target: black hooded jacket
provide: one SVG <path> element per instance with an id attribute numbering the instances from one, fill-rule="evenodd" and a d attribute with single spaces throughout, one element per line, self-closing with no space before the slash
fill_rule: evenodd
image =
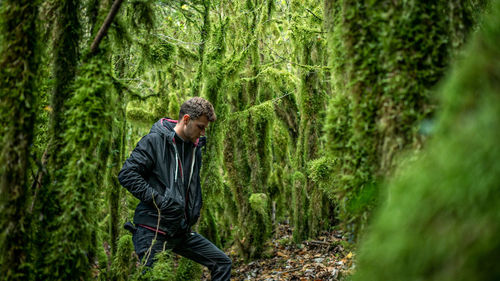
<path id="1" fill-rule="evenodd" d="M 165 232 L 170 236 L 181 234 L 189 230 L 191 226 L 197 222 L 202 204 L 202 199 L 200 183 L 201 155 L 201 148 L 205 143 L 205 137 L 200 138 L 195 144 L 189 142 L 189 151 L 179 152 L 175 143 L 176 135 L 174 129 L 176 121 L 164 118 L 154 124 L 149 133 L 141 139 L 124 164 L 118 176 L 120 183 L 136 197 L 141 201 L 135 210 L 134 223 L 141 224 L 156 228 L 158 223 L 159 206 L 163 206 L 160 218 L 159 229 Z M 188 168 L 181 166 L 188 164 Z"/>

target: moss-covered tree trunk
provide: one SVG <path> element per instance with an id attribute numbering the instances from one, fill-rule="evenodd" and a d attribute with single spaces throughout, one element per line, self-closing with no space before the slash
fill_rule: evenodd
<path id="1" fill-rule="evenodd" d="M 500 257 L 500 213 L 498 207 L 500 203 L 500 193 L 498 189 L 500 182 L 500 150 L 498 143 L 500 136 L 500 22 L 500 1 L 494 1 L 491 12 L 472 39 L 463 56 L 438 91 L 441 103 L 433 136 L 424 150 L 411 160 L 404 163 L 398 170 L 398 174 L 388 185 L 388 198 L 375 218 L 368 234 L 363 241 L 353 280 L 444 280 L 499 280 L 500 272 L 497 262 Z"/>
<path id="2" fill-rule="evenodd" d="M 241 17 L 241 21 L 229 22 L 230 36 L 238 38 L 237 47 L 233 46 L 234 55 L 226 61 L 225 71 L 227 76 L 225 86 L 228 91 L 229 112 L 225 119 L 222 136 L 224 165 L 227 179 L 223 184 L 225 191 L 226 209 L 225 213 L 230 216 L 231 234 L 244 258 L 253 258 L 265 255 L 265 244 L 271 233 L 271 203 L 269 191 L 269 179 L 272 168 L 271 140 L 274 114 L 274 108 L 269 99 L 272 93 L 269 89 L 265 89 L 263 81 L 259 75 L 262 74 L 261 63 L 264 58 L 260 46 L 262 33 L 270 13 L 265 1 L 248 0 L 236 2 L 232 11 Z"/>
<path id="3" fill-rule="evenodd" d="M 295 169 L 307 178 L 294 183 L 296 203 L 294 210 L 295 217 L 294 222 L 294 241 L 299 242 L 311 235 L 315 235 L 324 225 L 328 215 L 322 211 L 330 209 L 322 205 L 327 202 L 324 198 L 324 192 L 307 177 L 309 162 L 323 155 L 320 140 L 322 125 L 322 114 L 326 106 L 328 83 L 325 83 L 325 41 L 321 36 L 323 32 L 323 23 L 321 10 L 322 6 L 320 1 L 311 1 L 307 9 L 303 7 L 303 3 L 293 2 L 294 13 L 303 17 L 296 16 L 296 20 L 293 24 L 294 28 L 293 39 L 295 49 L 294 54 L 298 69 L 297 75 L 301 81 L 297 96 L 300 113 L 300 121 L 298 129 L 298 140 L 295 158 Z M 302 187 L 297 185 L 303 183 Z M 303 177 L 295 177 L 298 179 Z"/>
<path id="4" fill-rule="evenodd" d="M 218 120 L 214 123 L 210 124 L 207 134 L 207 145 L 203 152 L 203 164 L 201 174 L 201 182 L 204 201 L 203 209 L 199 225 L 200 225 L 199 231 L 219 247 L 222 247 L 221 232 L 224 232 L 223 211 L 222 203 L 218 198 L 225 193 L 223 186 L 222 172 L 221 168 L 222 164 L 222 143 L 223 135 L 221 120 L 224 120 L 227 112 L 225 95 L 223 93 L 223 86 L 226 78 L 222 73 L 224 69 L 223 59 L 226 52 L 224 41 L 226 37 L 226 27 L 225 18 L 220 19 L 217 23 L 211 21 L 209 16 L 210 8 L 204 1 L 203 26 L 201 33 L 201 37 L 205 40 L 204 45 L 199 47 L 199 54 L 205 56 L 199 60 L 201 61 L 200 69 L 202 77 L 196 79 L 201 79 L 203 87 L 202 95 L 213 104 Z M 207 52 L 208 48 L 212 51 Z"/>
<path id="5" fill-rule="evenodd" d="M 62 213 L 54 222 L 59 226 L 54 233 L 52 238 L 59 242 L 53 246 L 52 253 L 48 259 L 53 276 L 66 280 L 77 280 L 90 278 L 90 268 L 96 255 L 96 239 L 95 232 L 97 227 L 96 216 L 96 202 L 98 191 L 98 187 L 102 185 L 99 174 L 101 173 L 97 148 L 102 139 L 109 138 L 110 132 L 108 125 L 112 123 L 110 106 L 113 95 L 113 86 L 111 81 L 109 65 L 102 56 L 98 55 L 82 65 L 75 83 L 75 90 L 74 95 L 68 103 L 69 109 L 66 115 L 68 129 L 65 134 L 63 153 L 70 155 L 64 171 L 64 180 L 61 186 L 61 193 L 58 198 L 61 203 Z"/>
<path id="6" fill-rule="evenodd" d="M 54 37 L 52 43 L 53 54 L 52 71 L 54 78 L 54 86 L 50 101 L 51 115 L 49 129 L 49 141 L 47 145 L 47 152 L 48 156 L 47 169 L 48 173 L 43 179 L 35 207 L 35 213 L 41 214 L 35 222 L 37 239 L 35 243 L 37 256 L 36 260 L 37 280 L 50 280 L 55 272 L 51 270 L 49 258 L 52 255 L 57 255 L 53 252 L 56 244 L 53 235 L 58 226 L 56 220 L 62 213 L 59 197 L 64 176 L 63 168 L 67 160 L 63 152 L 64 140 L 63 134 L 66 130 L 65 115 L 68 108 L 67 104 L 72 93 L 71 86 L 74 81 L 79 55 L 80 24 L 78 18 L 79 1 L 73 0 L 66 0 L 55 3 L 57 18 L 54 27 Z"/>
<path id="7" fill-rule="evenodd" d="M 462 44 L 465 32 L 469 27 L 464 27 L 470 20 L 473 9 L 469 8 L 458 11 L 448 8 L 472 5 L 456 1 L 444 0 L 429 4 L 417 1 L 376 3 L 368 1 L 325 1 L 324 7 L 329 10 L 329 41 L 334 89 L 325 126 L 330 157 L 336 162 L 331 182 L 330 197 L 339 203 L 340 219 L 353 230 L 363 226 L 377 198 L 377 181 L 391 173 L 397 154 L 404 149 L 419 146 L 422 137 L 418 132 L 420 122 L 425 118 L 431 118 L 434 108 L 432 89 L 442 76 L 454 49 Z"/>
<path id="8" fill-rule="evenodd" d="M 56 8 L 57 15 L 54 29 L 53 50 L 54 57 L 53 61 L 54 88 L 51 100 L 52 115 L 50 122 L 50 129 L 49 133 L 51 137 L 49 145 L 49 162 L 50 170 L 55 172 L 61 169 L 64 165 L 65 158 L 59 153 L 63 145 L 63 135 L 65 131 L 64 122 L 67 103 L 71 95 L 71 91 L 70 87 L 75 78 L 77 65 L 79 58 L 80 25 L 78 17 L 78 11 L 80 4 L 78 0 L 65 0 L 57 2 Z M 55 173 L 51 173 L 52 177 L 56 176 Z M 56 181 L 59 179 L 55 178 L 52 181 Z"/>
<path id="9" fill-rule="evenodd" d="M 269 237 L 271 228 L 270 211 L 270 202 L 268 192 L 268 180 L 270 175 L 271 159 L 271 131 L 274 114 L 272 104 L 268 102 L 250 108 L 250 109 L 233 114 L 228 121 L 225 132 L 224 161 L 227 172 L 228 183 L 231 189 L 232 196 L 237 208 L 234 221 L 236 226 L 235 236 L 236 242 L 245 258 L 254 258 L 263 255 L 265 251 L 265 243 Z"/>
<path id="10" fill-rule="evenodd" d="M 197 75 L 194 80 L 192 91 L 192 96 L 199 96 L 201 93 L 201 88 L 204 78 L 203 71 L 205 67 L 206 59 L 205 52 L 209 42 L 211 29 L 210 10 L 211 12 L 210 5 L 210 0 L 202 0 L 203 9 L 202 14 L 203 21 L 200 33 L 200 37 L 201 41 L 198 48 L 199 64 Z"/>
<path id="11" fill-rule="evenodd" d="M 34 1 L 3 1 L 0 5 L 0 31 L 2 35 L 0 49 L 0 119 L 2 124 L 0 141 L 1 145 L 0 191 L 1 195 L 0 204 L 0 249 L 2 254 L 0 258 L 0 274 L 3 280 L 28 280 L 32 271 L 29 261 L 31 252 L 29 240 L 30 226 L 30 220 L 27 215 L 27 207 L 30 199 L 28 177 L 30 149 L 33 138 L 33 128 L 35 121 L 35 103 L 34 76 L 37 66 L 35 25 L 38 6 Z"/>
<path id="12" fill-rule="evenodd" d="M 64 119 L 52 119 L 58 131 L 53 131 L 54 139 L 60 140 L 52 143 L 51 149 L 58 148 L 54 153 L 51 165 L 52 177 L 51 189 L 45 194 L 44 206 L 50 206 L 47 202 L 56 202 L 58 209 L 49 209 L 53 216 L 40 229 L 41 235 L 48 235 L 48 243 L 43 247 L 39 279 L 50 280 L 54 279 L 75 280 L 89 279 L 91 275 L 91 266 L 96 262 L 98 237 L 97 208 L 102 206 L 97 204 L 97 199 L 105 178 L 105 169 L 110 149 L 110 142 L 112 118 L 111 104 L 115 96 L 110 67 L 105 47 L 91 56 L 87 55 L 76 75 L 76 63 L 79 59 L 71 58 L 64 59 L 64 55 L 77 55 L 74 46 L 68 46 L 72 51 L 66 54 L 61 50 L 60 54 L 62 62 L 55 62 L 55 72 L 68 61 L 75 63 L 68 66 L 73 68 L 73 76 L 62 75 L 58 78 L 67 83 L 60 92 L 54 91 L 54 103 L 64 102 L 60 109 L 64 112 Z M 77 2 L 62 2 L 61 13 L 70 14 L 70 18 L 63 17 L 68 22 L 61 22 L 61 40 L 70 37 L 65 44 L 73 44 L 80 30 L 69 30 L 78 27 L 78 16 L 74 10 L 78 7 Z M 67 11 L 68 7 L 72 7 L 71 11 Z M 71 23 L 71 29 L 66 27 Z"/>

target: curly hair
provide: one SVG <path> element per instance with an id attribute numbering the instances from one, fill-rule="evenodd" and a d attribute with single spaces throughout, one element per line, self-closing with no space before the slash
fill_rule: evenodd
<path id="1" fill-rule="evenodd" d="M 216 121 L 216 115 L 214 111 L 213 105 L 208 101 L 200 97 L 193 97 L 182 104 L 180 108 L 179 117 L 180 121 L 184 115 L 187 114 L 194 120 L 198 119 L 200 116 L 205 115 L 210 123 Z"/>

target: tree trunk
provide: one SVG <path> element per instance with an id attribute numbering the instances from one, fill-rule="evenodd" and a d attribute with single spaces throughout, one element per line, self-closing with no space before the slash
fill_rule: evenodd
<path id="1" fill-rule="evenodd" d="M 27 171 L 29 167 L 30 148 L 33 138 L 33 128 L 35 120 L 35 112 L 34 75 L 37 67 L 35 25 L 38 6 L 32 1 L 14 1 L 4 0 L 1 5 L 0 17 L 1 21 L 0 31 L 2 35 L 2 42 L 0 58 L 0 91 L 1 149 L 0 160 L 1 164 L 0 177 L 0 234 L 0 275 L 3 280 L 26 280 L 30 278 L 29 253 L 29 246 L 30 220 L 26 215 L 30 200 L 28 192 Z"/>

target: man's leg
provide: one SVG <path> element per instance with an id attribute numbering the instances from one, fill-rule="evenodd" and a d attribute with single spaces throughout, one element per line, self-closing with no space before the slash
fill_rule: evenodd
<path id="1" fill-rule="evenodd" d="M 222 251 L 207 239 L 198 233 L 192 232 L 188 234 L 186 239 L 178 244 L 173 249 L 174 252 L 192 260 L 205 266 L 211 271 L 211 280 L 230 280 L 231 272 L 231 259 Z"/>
<path id="2" fill-rule="evenodd" d="M 163 250 L 166 246 L 166 242 L 164 238 L 161 234 L 156 235 L 156 240 L 155 244 L 151 247 L 152 243 L 155 238 L 155 232 L 145 228 L 139 226 L 133 235 L 133 240 L 135 251 L 137 254 L 141 263 L 148 267 L 152 267 L 154 260 L 155 255 Z M 148 260 L 142 260 L 146 258 Z"/>

